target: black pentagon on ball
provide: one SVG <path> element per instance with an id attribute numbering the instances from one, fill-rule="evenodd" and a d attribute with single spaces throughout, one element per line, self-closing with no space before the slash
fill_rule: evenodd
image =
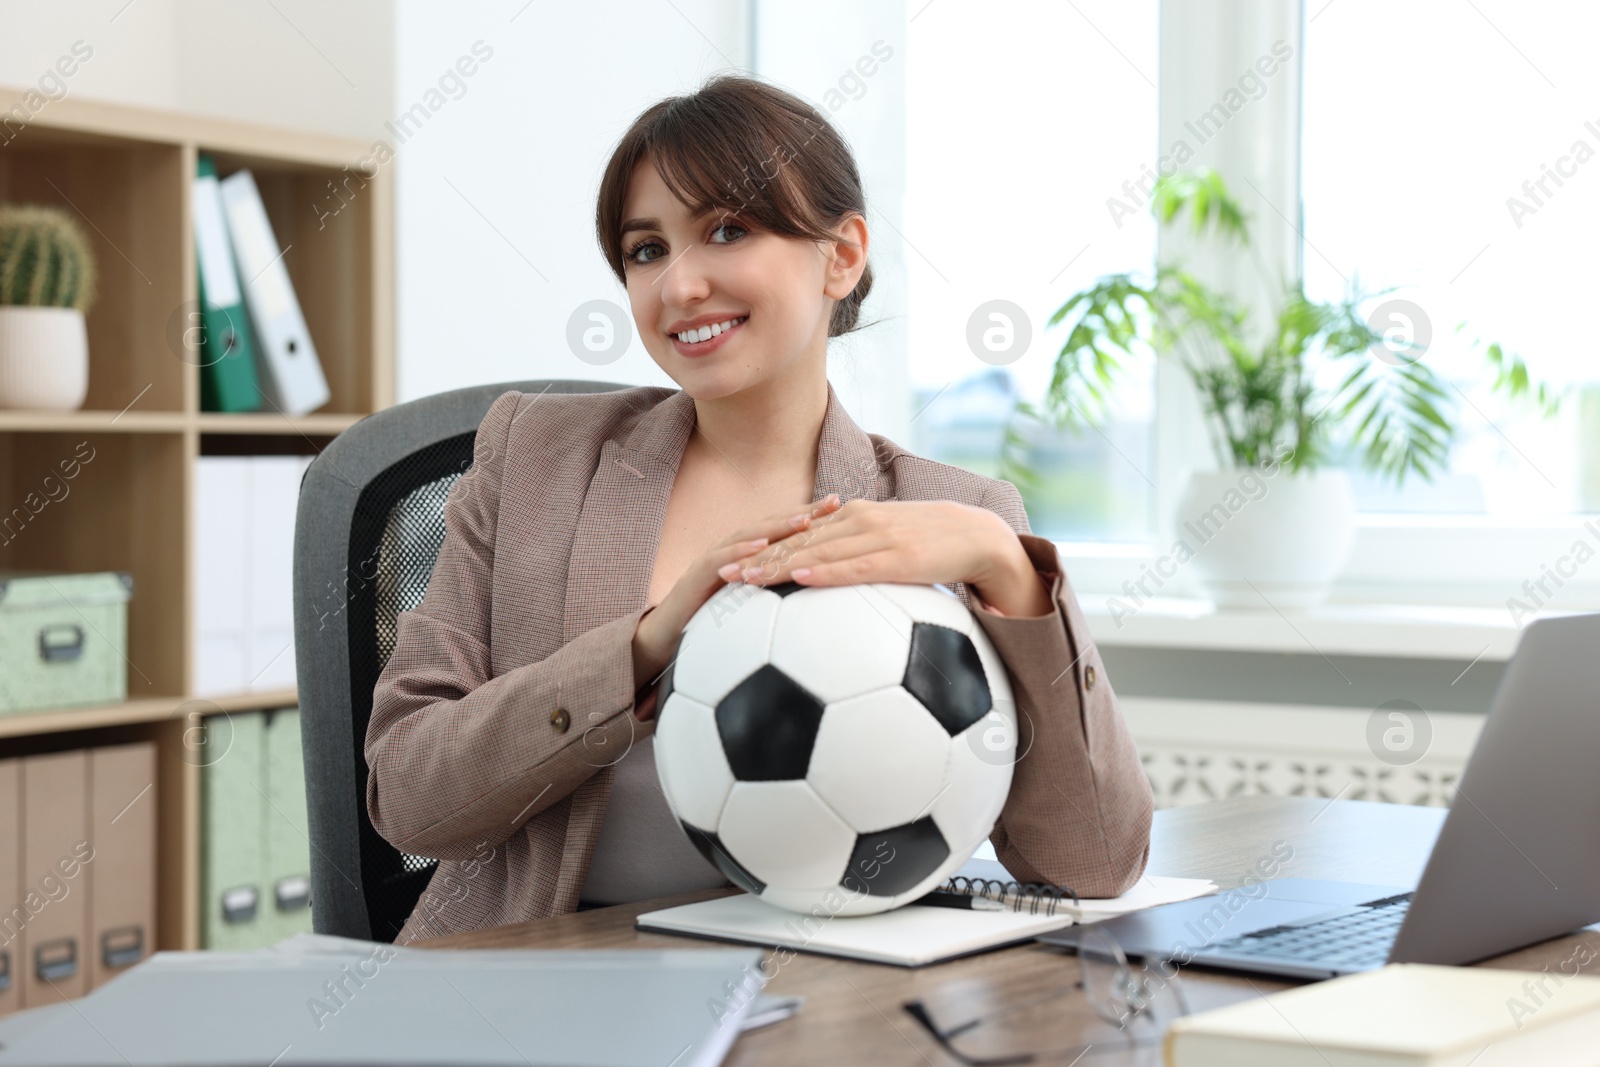
<path id="1" fill-rule="evenodd" d="M 992 709 L 992 700 L 981 659 L 970 638 L 954 629 L 930 623 L 917 622 L 913 625 L 907 669 L 901 685 L 920 701 L 952 737 L 959 734 L 984 717 Z"/>
<path id="2" fill-rule="evenodd" d="M 722 745 L 734 778 L 739 781 L 799 780 L 806 776 L 813 747 L 824 711 L 823 703 L 777 668 L 767 663 L 743 680 L 716 705 L 715 717 Z"/>
<path id="3" fill-rule="evenodd" d="M 791 594 L 799 591 L 808 587 L 792 581 L 790 581 L 770 586 L 762 587 L 781 597 L 785 597 Z"/>
<path id="4" fill-rule="evenodd" d="M 691 842 L 700 853 L 738 887 L 758 896 L 765 888 L 765 883 L 746 870 L 734 860 L 715 834 L 694 827 L 680 819 L 679 824 Z"/>
<path id="5" fill-rule="evenodd" d="M 912 822 L 880 831 L 859 835 L 840 886 L 853 893 L 877 896 L 895 896 L 911 889 L 934 873 L 950 856 L 949 846 L 932 817 L 923 817 Z"/>

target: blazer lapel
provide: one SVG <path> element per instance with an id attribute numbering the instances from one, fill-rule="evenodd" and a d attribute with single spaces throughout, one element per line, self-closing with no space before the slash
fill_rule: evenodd
<path id="1" fill-rule="evenodd" d="M 659 401 L 637 418 L 629 431 L 605 440 L 576 525 L 568 574 L 564 612 L 563 643 L 645 604 L 671 489 L 695 416 L 692 398 L 680 390 Z"/>
<path id="2" fill-rule="evenodd" d="M 695 427 L 694 400 L 680 389 L 654 404 L 628 428 L 604 442 L 576 526 L 567 581 L 562 643 L 645 604 L 670 494 L 687 440 Z M 851 419 L 828 382 L 828 401 L 819 439 L 812 501 L 837 491 L 841 499 L 887 499 L 887 475 L 880 470 L 877 452 L 870 437 Z"/>
<path id="3" fill-rule="evenodd" d="M 813 501 L 819 500 L 832 492 L 838 492 L 841 502 L 853 499 L 885 500 L 888 490 L 887 475 L 881 471 L 877 451 L 871 439 L 851 418 L 839 400 L 830 382 L 828 386 L 828 403 L 819 439 Z"/>

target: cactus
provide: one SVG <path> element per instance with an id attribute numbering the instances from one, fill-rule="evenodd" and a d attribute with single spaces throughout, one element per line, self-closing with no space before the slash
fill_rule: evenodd
<path id="1" fill-rule="evenodd" d="M 60 209 L 36 205 L 0 205 L 0 305 L 71 307 L 84 312 L 94 299 L 96 278 L 95 262 L 84 232 L 75 218 Z"/>

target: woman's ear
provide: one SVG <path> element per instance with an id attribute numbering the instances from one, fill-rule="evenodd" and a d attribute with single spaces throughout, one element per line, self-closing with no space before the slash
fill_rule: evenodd
<path id="1" fill-rule="evenodd" d="M 852 213 L 833 229 L 836 239 L 823 247 L 829 258 L 825 272 L 824 294 L 836 300 L 843 300 L 853 291 L 866 267 L 869 236 L 864 217 L 858 213 Z"/>

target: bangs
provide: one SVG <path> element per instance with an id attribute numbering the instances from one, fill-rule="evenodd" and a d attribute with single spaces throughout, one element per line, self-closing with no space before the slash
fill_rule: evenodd
<path id="1" fill-rule="evenodd" d="M 745 217 L 774 232 L 793 237 L 825 238 L 826 233 L 801 191 L 791 163 L 815 137 L 817 127 L 799 115 L 803 140 L 797 144 L 749 121 L 740 128 L 724 120 L 729 116 L 712 116 L 685 108 L 672 108 L 646 141 L 644 158 L 653 161 L 664 183 L 695 217 L 717 210 Z"/>

